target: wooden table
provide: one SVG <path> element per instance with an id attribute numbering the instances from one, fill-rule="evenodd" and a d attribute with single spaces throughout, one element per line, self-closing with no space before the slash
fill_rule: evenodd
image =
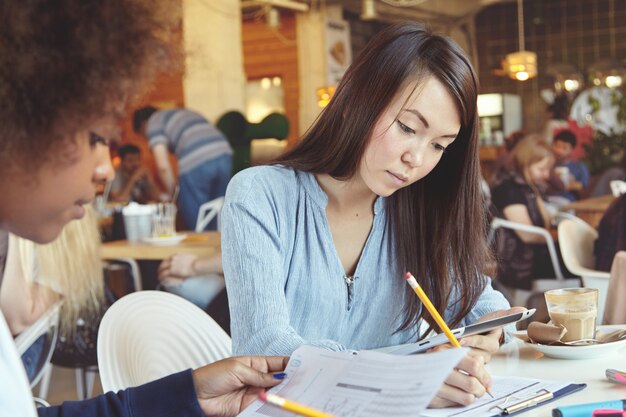
<path id="1" fill-rule="evenodd" d="M 577 201 L 561 206 L 559 210 L 564 211 L 574 210 L 576 216 L 584 220 L 593 227 L 596 229 L 604 213 L 610 205 L 616 198 L 612 195 L 603 195 L 605 196 L 596 197 Z"/>
<path id="2" fill-rule="evenodd" d="M 101 259 L 130 258 L 138 260 L 162 260 L 176 253 L 187 253 L 202 256 L 209 256 L 217 254 L 221 251 L 220 235 L 219 232 L 207 232 L 199 233 L 184 231 L 179 233 L 187 234 L 187 238 L 181 242 L 173 245 L 154 245 L 142 241 L 134 242 L 123 240 L 103 243 L 101 249 Z"/>

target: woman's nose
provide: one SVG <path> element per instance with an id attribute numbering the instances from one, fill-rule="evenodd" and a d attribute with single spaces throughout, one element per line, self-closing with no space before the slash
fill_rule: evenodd
<path id="1" fill-rule="evenodd" d="M 416 146 L 409 149 L 404 153 L 402 158 L 403 162 L 407 163 L 412 167 L 418 167 L 422 165 L 423 161 L 423 151 L 420 146 Z"/>
<path id="2" fill-rule="evenodd" d="M 98 164 L 94 170 L 94 182 L 102 182 L 107 183 L 112 181 L 115 175 L 108 148 L 104 154 L 100 159 Z"/>

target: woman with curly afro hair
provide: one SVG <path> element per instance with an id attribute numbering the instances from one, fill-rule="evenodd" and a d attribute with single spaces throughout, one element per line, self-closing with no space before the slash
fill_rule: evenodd
<path id="1" fill-rule="evenodd" d="M 4 0 L 0 5 L 0 177 L 0 286 L 6 257 L 7 232 L 40 243 L 46 243 L 56 239 L 67 222 L 84 217 L 86 204 L 92 202 L 98 184 L 112 180 L 113 172 L 110 160 L 108 141 L 127 100 L 149 82 L 155 70 L 170 65 L 177 53 L 169 41 L 172 28 L 178 24 L 176 2 L 165 0 Z M 116 393 L 108 393 L 87 401 L 65 403 L 60 406 L 39 409 L 39 416 L 169 416 L 235 415 L 255 398 L 259 391 L 280 381 L 271 374 L 284 368 L 285 358 L 241 357 L 223 360 L 193 371 L 187 370 L 144 385 Z M 25 373 L 2 314 L 0 316 L 0 415 L 31 417 L 36 415 Z"/>

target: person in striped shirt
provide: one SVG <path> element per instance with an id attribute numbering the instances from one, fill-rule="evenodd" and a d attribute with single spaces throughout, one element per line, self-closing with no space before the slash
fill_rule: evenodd
<path id="1" fill-rule="evenodd" d="M 168 193 L 173 196 L 176 185 L 176 180 L 170 161 L 169 154 L 174 153 L 178 163 L 178 178 L 180 189 L 178 204 L 180 215 L 186 229 L 193 230 L 197 219 L 199 207 L 204 203 L 225 195 L 226 187 L 231 176 L 233 151 L 226 137 L 203 116 L 189 109 L 179 108 L 160 110 L 149 105 L 134 112 L 133 125 L 135 132 L 146 137 L 155 159 L 159 176 Z M 208 229 L 215 230 L 217 225 L 215 220 L 208 225 Z"/>

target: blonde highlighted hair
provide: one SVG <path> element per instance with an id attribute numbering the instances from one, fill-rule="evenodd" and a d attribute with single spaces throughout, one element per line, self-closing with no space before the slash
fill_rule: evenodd
<path id="1" fill-rule="evenodd" d="M 534 185 L 528 175 L 528 168 L 532 165 L 548 157 L 553 164 L 554 160 L 554 155 L 551 147 L 540 134 L 530 134 L 519 141 L 511 151 L 509 162 L 512 169 L 519 173 L 530 186 L 534 188 Z"/>
<path id="2" fill-rule="evenodd" d="M 72 335 L 79 315 L 87 320 L 99 314 L 104 295 L 104 283 L 102 263 L 100 259 L 100 236 L 94 209 L 90 206 L 85 206 L 86 214 L 81 220 L 73 221 L 66 225 L 59 237 L 51 243 L 45 244 L 36 244 L 31 241 L 12 235 L 10 244 L 18 249 L 24 277 L 28 284 L 35 283 L 46 286 L 58 293 L 63 300 L 63 305 L 61 311 L 61 332 Z"/>
<path id="3" fill-rule="evenodd" d="M 529 187 L 535 192 L 537 204 L 545 226 L 550 224 L 551 217 L 547 210 L 540 191 L 530 177 L 529 167 L 534 164 L 548 158 L 553 165 L 554 161 L 554 155 L 551 147 L 540 134 L 530 134 L 519 141 L 511 151 L 509 162 L 513 170 L 517 172 L 524 180 Z"/>

